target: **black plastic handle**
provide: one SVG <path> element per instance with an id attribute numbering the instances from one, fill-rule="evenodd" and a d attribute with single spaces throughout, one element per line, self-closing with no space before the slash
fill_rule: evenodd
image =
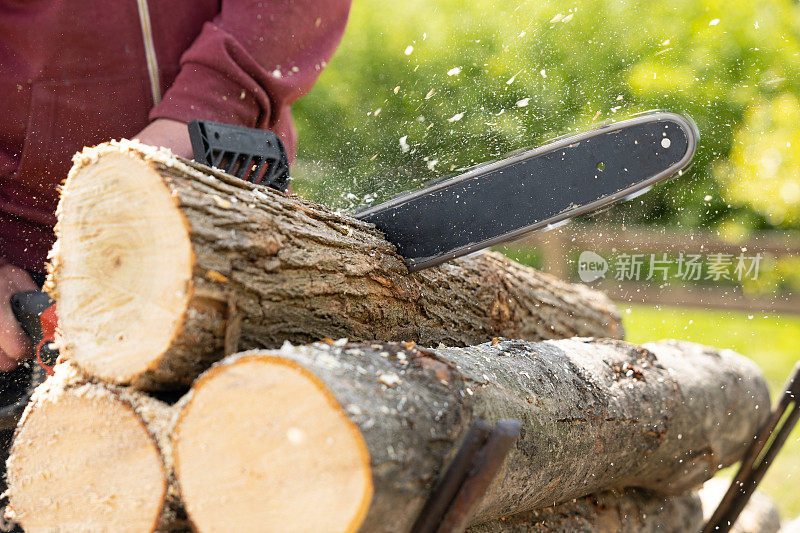
<path id="1" fill-rule="evenodd" d="M 227 173 L 244 180 L 274 188 L 282 192 L 286 191 L 290 182 L 288 157 L 282 141 L 274 132 L 202 120 L 195 120 L 187 124 L 195 160 L 203 164 L 221 169 Z"/>

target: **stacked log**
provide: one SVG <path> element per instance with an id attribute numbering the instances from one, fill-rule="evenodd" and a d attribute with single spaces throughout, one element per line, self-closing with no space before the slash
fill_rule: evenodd
<path id="1" fill-rule="evenodd" d="M 520 437 L 499 476 L 471 519 L 475 523 L 551 505 L 606 489 L 636 487 L 677 495 L 695 486 L 738 458 L 761 423 L 768 404 L 767 392 L 752 364 L 738 355 L 708 350 L 693 344 L 657 344 L 642 348 L 619 341 L 575 339 L 535 343 L 508 341 L 465 348 L 422 349 L 401 345 L 287 346 L 279 351 L 247 352 L 224 361 L 197 380 L 182 410 L 174 433 L 176 472 L 189 516 L 204 529 L 219 527 L 227 517 L 211 504 L 208 483 L 241 484 L 230 496 L 242 506 L 240 515 L 262 522 L 285 511 L 284 520 L 314 502 L 322 520 L 347 526 L 360 523 L 367 531 L 406 531 L 412 526 L 449 454 L 478 417 L 492 422 L 514 417 L 523 423 Z M 256 456 L 270 434 L 270 461 L 260 468 L 248 458 Z M 239 422 L 232 422 L 233 413 L 244 408 L 248 414 Z M 238 408 L 219 410 L 223 396 Z M 246 498 L 247 493 L 268 493 L 269 499 Z M 214 433 L 225 430 L 230 440 L 214 440 Z M 260 430 L 256 421 L 268 416 L 271 423 Z M 251 469 L 244 483 L 241 471 Z M 246 443 L 248 434 L 260 437 Z M 305 485 L 312 479 L 315 492 Z"/>
<path id="2" fill-rule="evenodd" d="M 650 532 L 657 533 L 700 531 L 715 509 L 725 492 L 729 483 L 726 479 L 718 477 L 708 480 L 698 492 L 691 491 L 675 496 L 666 496 L 647 491 L 632 489 L 605 492 L 577 499 L 556 506 L 525 512 L 468 528 L 467 533 L 592 533 L 599 531 L 634 533 Z M 735 533 L 795 533 L 799 524 L 788 522 L 782 526 L 776 505 L 770 498 L 757 491 L 745 507 L 730 531 Z"/>
<path id="3" fill-rule="evenodd" d="M 37 388 L 19 423 L 7 468 L 7 474 L 12 493 L 14 518 L 30 531 L 61 529 L 65 531 L 148 531 L 179 528 L 186 525 L 172 473 L 169 433 L 172 411 L 168 404 L 129 388 L 93 382 L 67 361 L 56 366 L 54 375 Z"/>
<path id="4" fill-rule="evenodd" d="M 74 378 L 48 382 L 49 390 L 38 395 L 21 423 L 9 467 L 11 501 L 23 524 L 29 515 L 57 524 L 66 510 L 48 489 L 59 485 L 64 497 L 77 488 L 61 464 L 91 465 L 92 476 L 123 485 L 103 489 L 120 501 L 139 501 L 169 491 L 170 479 L 175 479 L 190 520 L 200 530 L 316 530 L 409 531 L 458 442 L 477 418 L 492 421 L 512 417 L 522 421 L 522 435 L 471 521 L 476 524 L 610 489 L 637 487 L 665 494 L 681 494 L 738 459 L 767 412 L 768 398 L 763 378 L 748 360 L 729 351 L 715 351 L 687 343 L 660 343 L 641 348 L 621 341 L 570 339 L 544 342 L 503 341 L 465 348 L 424 349 L 408 344 L 316 344 L 237 354 L 212 367 L 195 382 L 190 393 L 169 408 L 132 389 Z M 139 454 L 113 451 L 113 471 L 93 458 L 99 450 L 83 447 L 84 435 L 99 426 L 109 431 L 131 432 L 119 422 L 124 404 L 141 420 L 138 440 L 106 432 L 100 436 L 109 446 L 125 437 L 131 446 L 147 448 L 149 458 L 161 457 L 161 470 L 139 468 Z M 42 481 L 29 479 L 41 452 L 33 443 L 47 435 L 66 408 L 75 413 L 47 444 L 48 464 L 36 469 Z M 150 502 L 144 517 L 165 527 L 171 526 L 161 509 Z M 102 406 L 73 399 L 113 397 Z"/>
<path id="5" fill-rule="evenodd" d="M 477 528 L 529 523 L 543 512 L 547 523 L 588 523 L 601 527 L 624 521 L 661 529 L 698 514 L 694 488 L 739 458 L 770 411 L 764 376 L 751 362 L 732 352 L 672 341 L 639 347 L 619 340 L 623 332 L 616 309 L 602 294 L 549 277 L 492 253 L 468 257 L 410 276 L 392 247 L 369 225 L 309 202 L 246 183 L 138 143 L 118 142 L 86 150 L 78 156 L 63 191 L 49 286 L 59 305 L 61 361 L 54 376 L 37 391 L 18 426 L 8 470 L 11 509 L 24 528 L 129 531 L 178 530 L 409 531 L 474 421 L 520 420 L 521 433 L 499 474 L 468 521 Z"/>
<path id="6" fill-rule="evenodd" d="M 49 291 L 58 300 L 62 352 L 85 372 L 103 380 L 149 390 L 189 385 L 196 376 L 224 354 L 248 348 L 278 347 L 286 340 L 297 343 L 345 337 L 355 341 L 382 340 L 410 340 L 422 345 L 470 345 L 501 337 L 535 340 L 581 336 L 621 338 L 623 331 L 618 313 L 605 295 L 578 285 L 571 285 L 492 253 L 466 258 L 409 276 L 402 258 L 373 226 L 307 201 L 242 181 L 137 143 L 123 142 L 101 145 L 78 154 L 64 187 L 58 211 L 57 242 L 51 256 Z"/>
<path id="7" fill-rule="evenodd" d="M 678 495 L 666 496 L 633 489 L 619 491 L 610 491 L 589 496 L 558 505 L 526 512 L 477 525 L 468 529 L 466 533 L 595 533 L 599 531 L 622 533 L 682 533 L 700 530 L 704 523 L 700 499 L 696 493 L 691 491 Z"/>

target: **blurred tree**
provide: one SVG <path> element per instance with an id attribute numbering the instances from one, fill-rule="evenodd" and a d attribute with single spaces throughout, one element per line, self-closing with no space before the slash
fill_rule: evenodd
<path id="1" fill-rule="evenodd" d="M 772 100 L 754 103 L 747 112 L 742 127 L 738 128 L 729 158 L 718 166 L 716 170 L 721 182 L 726 186 L 726 194 L 732 201 L 742 205 L 748 205 L 764 215 L 769 223 L 776 225 L 797 226 L 800 221 L 800 102 L 795 94 L 785 93 Z"/>
<path id="2" fill-rule="evenodd" d="M 721 0 L 615 1 L 594 0 L 527 2 L 504 0 L 463 2 L 459 0 L 388 2 L 356 1 L 342 46 L 310 95 L 295 105 L 301 137 L 300 157 L 295 170 L 297 191 L 343 210 L 372 203 L 472 165 L 582 129 L 598 121 L 613 120 L 654 108 L 686 112 L 698 123 L 702 140 L 691 172 L 606 215 L 638 223 L 669 223 L 689 226 L 716 225 L 735 218 L 753 228 L 800 224 L 798 213 L 800 122 L 797 118 L 800 89 L 800 4 L 791 0 L 725 2 Z"/>

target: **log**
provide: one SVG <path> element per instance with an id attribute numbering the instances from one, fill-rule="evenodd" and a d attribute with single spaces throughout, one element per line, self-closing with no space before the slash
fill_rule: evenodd
<path id="1" fill-rule="evenodd" d="M 26 531 L 168 531 L 187 527 L 172 473 L 170 448 L 171 406 L 129 388 L 91 382 L 72 365 L 63 363 L 56 366 L 54 376 L 37 388 L 18 425 L 7 467 L 10 518 L 21 524 Z"/>
<path id="2" fill-rule="evenodd" d="M 472 525 L 611 489 L 634 487 L 678 495 L 710 478 L 719 469 L 737 461 L 768 414 L 769 398 L 763 375 L 751 361 L 728 350 L 718 351 L 690 343 L 664 342 L 641 347 L 615 340 L 570 339 L 544 342 L 500 341 L 467 348 L 423 349 L 410 343 L 377 345 L 334 342 L 295 347 L 287 343 L 279 350 L 251 351 L 228 358 L 201 375 L 180 405 L 180 414 L 173 433 L 175 471 L 189 518 L 200 531 L 221 529 L 233 519 L 236 529 L 362 531 L 409 531 L 440 474 L 470 426 L 478 417 L 492 422 L 512 417 L 522 421 L 522 433 L 499 475 L 472 517 Z"/>
<path id="3" fill-rule="evenodd" d="M 201 372 L 225 354 L 256 347 L 278 347 L 286 340 L 297 343 L 345 337 L 355 340 L 409 340 L 424 345 L 472 345 L 501 336 L 534 340 L 578 336 L 623 337 L 619 314 L 607 297 L 583 286 L 568 284 L 492 253 L 465 258 L 412 275 L 394 249 L 373 226 L 313 203 L 243 181 L 135 142 L 120 141 L 89 148 L 78 154 L 64 186 L 58 211 L 57 242 L 51 254 L 52 265 L 47 288 L 59 303 L 61 353 L 87 373 L 105 381 L 150 390 L 186 387 Z"/>
<path id="4" fill-rule="evenodd" d="M 780 528 L 780 533 L 800 533 L 800 515 L 792 520 L 782 525 L 781 530 Z"/>
<path id="5" fill-rule="evenodd" d="M 700 499 L 693 490 L 676 496 L 661 496 L 637 490 L 607 491 L 551 507 L 530 511 L 471 527 L 467 533 L 643 533 L 682 533 L 700 530 L 704 522 Z"/>
<path id="6" fill-rule="evenodd" d="M 776 504 L 770 497 L 758 491 L 753 493 L 750 499 L 735 522 L 730 530 L 731 533 L 777 533 L 781 528 L 781 518 Z M 712 516 L 719 503 L 730 485 L 730 480 L 723 478 L 714 478 L 705 483 L 699 493 L 702 505 L 704 520 L 708 521 Z"/>

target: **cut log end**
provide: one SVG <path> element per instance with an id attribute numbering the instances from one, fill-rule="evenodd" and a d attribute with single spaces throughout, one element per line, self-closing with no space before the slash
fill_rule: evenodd
<path id="1" fill-rule="evenodd" d="M 70 174 L 60 206 L 58 251 L 53 253 L 55 290 L 65 350 L 76 364 L 90 374 L 112 383 L 127 383 L 157 365 L 155 358 L 167 350 L 181 326 L 191 294 L 193 255 L 186 222 L 160 175 L 139 157 L 116 151 L 82 165 Z"/>
<path id="2" fill-rule="evenodd" d="M 158 450 L 142 421 L 129 405 L 98 387 L 86 385 L 53 392 L 51 397 L 41 397 L 30 407 L 17 433 L 7 471 L 10 490 L 10 505 L 17 521 L 28 531 L 50 531 L 55 523 L 64 531 L 153 531 L 159 521 L 167 488 L 166 473 Z"/>
<path id="3" fill-rule="evenodd" d="M 359 430 L 349 419 L 340 405 L 318 378 L 294 362 L 278 356 L 244 355 L 234 363 L 214 368 L 198 380 L 174 431 L 175 472 L 180 481 L 182 497 L 189 517 L 200 531 L 229 530 L 356 531 L 363 521 L 372 497 L 372 477 L 368 450 Z"/>

